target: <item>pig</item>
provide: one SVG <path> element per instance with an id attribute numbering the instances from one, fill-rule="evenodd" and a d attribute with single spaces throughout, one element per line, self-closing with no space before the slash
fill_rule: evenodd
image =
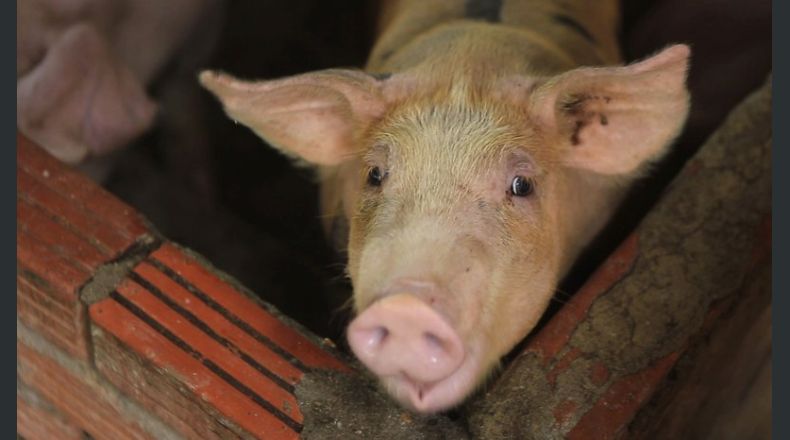
<path id="1" fill-rule="evenodd" d="M 152 126 L 157 115 L 158 104 L 149 95 L 147 88 L 169 70 L 178 70 L 178 66 L 205 57 L 212 47 L 219 30 L 222 0 L 172 0 L 165 2 L 150 0 L 17 0 L 17 125 L 19 130 L 61 160 L 70 164 L 82 163 L 91 158 L 105 155 L 127 144 Z M 194 73 L 190 73 L 190 79 L 194 82 Z"/>
<path id="2" fill-rule="evenodd" d="M 582 249 L 597 235 L 622 198 L 626 188 L 666 153 L 686 121 L 690 97 L 685 85 L 690 48 L 682 44 L 669 46 L 653 56 L 629 65 L 622 65 L 617 42 L 618 2 L 401 0 L 384 4 L 379 35 L 364 70 L 331 69 L 270 80 L 243 80 L 215 70 L 200 73 L 200 82 L 216 95 L 230 118 L 248 127 L 269 144 L 301 164 L 314 167 L 321 184 L 321 201 L 328 231 L 347 220 L 347 273 L 352 283 L 355 315 L 346 332 L 351 350 L 399 403 L 420 413 L 442 412 L 460 404 L 496 371 L 501 360 L 538 322 L 560 281 Z"/>

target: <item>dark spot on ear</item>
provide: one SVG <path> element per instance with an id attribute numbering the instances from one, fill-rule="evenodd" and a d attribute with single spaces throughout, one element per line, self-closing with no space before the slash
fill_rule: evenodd
<path id="1" fill-rule="evenodd" d="M 500 22 L 501 18 L 502 0 L 466 0 L 464 17 L 475 20 L 481 20 L 489 22 Z"/>
<path id="2" fill-rule="evenodd" d="M 552 18 L 558 23 L 568 27 L 575 31 L 581 36 L 588 41 L 594 44 L 598 43 L 589 31 L 580 24 L 573 18 L 569 16 L 562 14 L 555 14 Z"/>
<path id="3" fill-rule="evenodd" d="M 579 114 L 583 112 L 583 104 L 586 100 L 590 98 L 588 95 L 572 95 L 567 100 L 562 103 L 562 110 L 570 115 L 574 116 Z"/>
<path id="4" fill-rule="evenodd" d="M 580 144 L 580 131 L 586 124 L 593 123 L 597 115 L 600 125 L 609 125 L 608 117 L 592 104 L 587 104 L 593 101 L 599 101 L 599 105 L 596 107 L 601 107 L 605 110 L 600 101 L 603 101 L 607 104 L 611 101 L 611 97 L 605 96 L 581 94 L 568 96 L 560 105 L 560 109 L 574 120 L 570 141 L 575 146 Z"/>
<path id="5" fill-rule="evenodd" d="M 467 272 L 469 272 L 471 268 L 469 267 L 468 266 L 465 270 L 465 272 L 469 273 Z"/>
<path id="6" fill-rule="evenodd" d="M 572 115 L 580 114 L 585 111 L 585 102 L 589 101 L 598 100 L 598 101 L 602 100 L 607 104 L 611 102 L 611 97 L 607 96 L 592 95 L 586 94 L 574 94 L 566 98 L 561 105 L 562 110 Z"/>
<path id="7" fill-rule="evenodd" d="M 392 72 L 385 72 L 381 73 L 370 73 L 368 74 L 377 80 L 381 81 L 386 80 L 392 76 Z"/>

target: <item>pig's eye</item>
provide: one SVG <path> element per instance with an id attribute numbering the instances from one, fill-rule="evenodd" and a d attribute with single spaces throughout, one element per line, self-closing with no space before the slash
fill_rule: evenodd
<path id="1" fill-rule="evenodd" d="M 382 183 L 386 175 L 387 174 L 383 173 L 379 167 L 373 167 L 368 171 L 367 182 L 370 186 L 380 186 Z"/>
<path id="2" fill-rule="evenodd" d="M 534 192 L 534 186 L 532 181 L 522 176 L 516 176 L 513 180 L 511 186 L 511 191 L 512 195 L 520 197 L 524 197 L 528 196 Z"/>

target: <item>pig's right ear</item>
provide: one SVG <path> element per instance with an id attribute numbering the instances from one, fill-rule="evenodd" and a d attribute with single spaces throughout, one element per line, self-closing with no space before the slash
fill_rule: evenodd
<path id="1" fill-rule="evenodd" d="M 585 169 L 604 174 L 629 174 L 637 172 L 643 164 L 659 159 L 667 150 L 671 142 L 684 126 L 689 107 L 689 95 L 685 84 L 690 51 L 686 45 L 674 45 L 641 62 L 621 67 L 579 68 L 558 76 L 537 87 L 532 98 L 533 113 L 545 131 L 564 152 L 564 161 L 568 166 Z"/>
<path id="2" fill-rule="evenodd" d="M 336 165 L 353 156 L 360 133 L 372 122 L 383 115 L 386 105 L 381 92 L 381 82 L 372 76 L 359 71 L 331 69 L 275 80 L 253 81 L 243 81 L 221 73 L 209 71 L 202 72 L 199 77 L 201 84 L 218 97 L 229 117 L 247 126 L 272 146 L 291 156 L 295 156 L 311 164 L 324 165 Z"/>

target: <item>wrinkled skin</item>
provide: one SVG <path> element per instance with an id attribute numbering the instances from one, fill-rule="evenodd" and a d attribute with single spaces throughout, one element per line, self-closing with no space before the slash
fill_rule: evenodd
<path id="1" fill-rule="evenodd" d="M 373 70 L 393 75 L 373 75 L 347 70 L 327 70 L 278 80 L 249 82 L 214 72 L 203 72 L 200 82 L 220 98 L 229 116 L 246 125 L 278 150 L 316 166 L 323 183 L 322 205 L 329 218 L 345 218 L 349 221 L 348 270 L 354 289 L 354 305 L 358 315 L 347 330 L 351 348 L 399 402 L 420 412 L 436 412 L 459 404 L 497 367 L 500 358 L 532 329 L 544 311 L 559 280 L 582 249 L 600 229 L 617 204 L 626 185 L 643 172 L 645 165 L 661 157 L 684 123 L 689 104 L 685 81 L 689 51 L 686 46 L 673 46 L 643 62 L 624 67 L 576 68 L 571 56 L 520 30 L 468 20 L 440 25 L 415 39 Z"/>
<path id="2" fill-rule="evenodd" d="M 206 51 L 207 41 L 203 38 L 194 38 L 192 34 L 202 29 L 204 34 L 211 34 L 209 22 L 216 19 L 221 0 L 178 0 L 163 2 L 142 0 L 17 0 L 17 126 L 26 135 L 63 161 L 73 164 L 80 163 L 91 157 L 104 155 L 125 145 L 151 127 L 157 114 L 157 105 L 146 90 L 176 54 L 190 58 L 197 52 Z M 188 42 L 191 55 L 183 55 L 184 47 Z"/>

